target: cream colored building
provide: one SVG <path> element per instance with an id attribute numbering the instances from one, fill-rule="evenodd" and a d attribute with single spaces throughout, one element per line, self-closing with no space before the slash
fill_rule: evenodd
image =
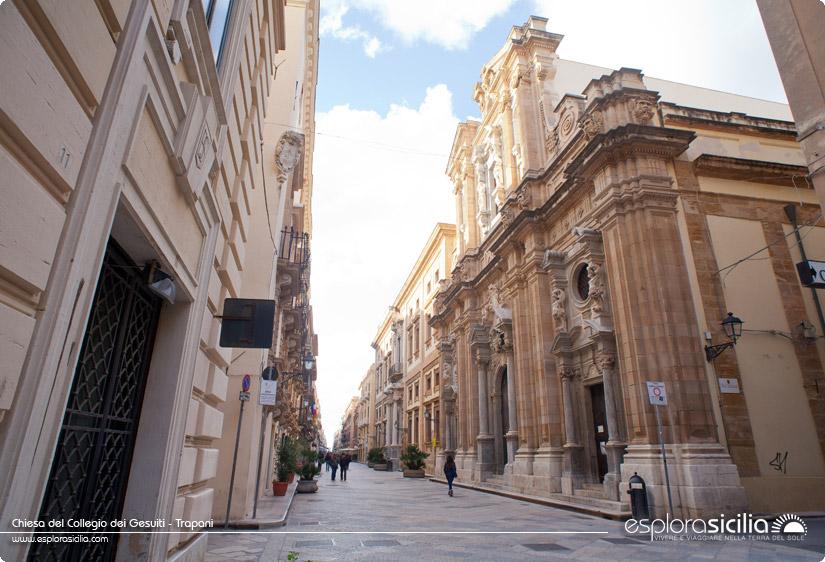
<path id="1" fill-rule="evenodd" d="M 253 396 L 268 354 L 253 350 L 243 356 L 218 345 L 223 301 L 228 297 L 274 298 L 280 265 L 273 258 L 281 228 L 293 225 L 301 232 L 310 232 L 312 121 L 316 76 L 318 2 L 255 0 L 94 1 L 50 2 L 35 1 L 0 4 L 0 178 L 0 355 L 4 358 L 0 394 L 0 526 L 7 531 L 13 518 L 162 519 L 208 520 L 222 511 L 220 497 L 226 488 L 224 435 L 231 432 L 240 375 L 253 374 Z M 31 549 L 3 534 L 2 556 L 11 560 L 75 557 L 81 547 L 84 560 L 202 559 L 206 544 L 206 534 L 173 528 L 173 534 L 130 534 L 103 544 L 41 543 Z M 171 303 L 147 289 L 147 274 L 159 281 L 158 270 L 169 276 L 177 291 Z M 255 472 L 247 469 L 239 485 L 247 490 Z M 282 136 L 284 123 L 308 134 Z M 261 421 L 249 416 L 252 441 Z M 250 505 L 248 492 L 239 504 Z"/>
<path id="2" fill-rule="evenodd" d="M 217 487 L 212 515 L 218 521 L 225 521 L 236 431 L 240 409 L 239 395 L 244 374 L 257 379 L 265 366 L 274 366 L 278 372 L 278 401 L 275 407 L 261 406 L 256 399 L 246 403 L 242 422 L 232 500 L 229 516 L 231 523 L 256 515 L 255 498 L 271 490 L 278 441 L 285 435 L 299 437 L 320 422 L 312 416 L 312 404 L 316 402 L 315 385 L 316 369 L 310 369 L 305 378 L 304 359 L 318 356 L 318 339 L 314 333 L 310 301 L 312 159 L 314 144 L 315 91 L 317 82 L 318 33 L 318 1 L 290 0 L 284 7 L 286 42 L 284 52 L 276 55 L 274 63 L 277 67 L 262 124 L 263 173 L 259 179 L 263 187 L 247 203 L 255 211 L 249 218 L 249 238 L 242 255 L 247 265 L 239 277 L 244 298 L 277 299 L 274 344 L 270 350 L 234 350 L 229 368 L 228 399 L 220 408 L 225 415 L 223 437 L 215 443 L 220 454 L 217 480 L 225 484 Z M 304 435 L 307 440 L 314 441 L 316 436 Z"/>
<path id="3" fill-rule="evenodd" d="M 359 384 L 359 394 L 357 428 L 357 446 L 359 449 L 359 461 L 366 462 L 369 449 L 376 446 L 375 422 L 376 408 L 375 410 L 376 394 L 374 390 L 375 380 L 375 365 L 371 365 L 367 372 Z"/>
<path id="4" fill-rule="evenodd" d="M 375 447 L 384 447 L 386 456 L 396 471 L 402 468 L 399 460 L 403 447 L 413 442 L 429 453 L 428 467 L 432 469 L 438 444 L 440 416 L 439 395 L 439 353 L 438 340 L 430 324 L 434 297 L 447 272 L 451 270 L 456 250 L 456 226 L 439 223 L 434 229 L 382 323 L 372 345 L 376 352 L 375 362 L 361 384 L 361 399 L 367 411 L 362 418 L 363 426 L 371 430 L 362 432 L 365 450 Z"/>
<path id="5" fill-rule="evenodd" d="M 561 59 L 555 52 L 563 36 L 546 31 L 547 19 L 531 17 L 524 25 L 513 27 L 502 49 L 484 66 L 474 92 L 483 117 L 458 126 L 447 172 L 455 190 L 459 253 L 450 277 L 435 298 L 432 323 L 441 336 L 440 398 L 446 454 L 455 454 L 460 480 L 493 489 L 539 496 L 615 516 L 628 515 L 628 479 L 636 472 L 645 479 L 655 515 L 664 514 L 667 503 L 655 408 L 661 413 L 675 512 L 684 516 L 750 512 L 809 511 L 825 505 L 825 373 L 825 327 L 816 290 L 802 286 L 795 267 L 803 247 L 810 259 L 825 259 L 825 227 L 816 195 L 803 179 L 808 173 L 788 106 L 651 78 L 634 69 L 611 70 Z M 745 330 L 734 346 L 725 335 L 720 325 L 730 311 L 743 320 Z M 668 405 L 655 407 L 649 401 L 647 382 L 664 383 Z"/>

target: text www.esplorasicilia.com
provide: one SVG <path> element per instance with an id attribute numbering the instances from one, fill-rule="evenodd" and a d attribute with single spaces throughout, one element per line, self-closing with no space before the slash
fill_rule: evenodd
<path id="1" fill-rule="evenodd" d="M 105 543 L 109 541 L 109 537 L 104 535 L 94 535 L 82 534 L 80 535 L 43 535 L 21 536 L 12 536 L 11 538 L 13 543 Z"/>

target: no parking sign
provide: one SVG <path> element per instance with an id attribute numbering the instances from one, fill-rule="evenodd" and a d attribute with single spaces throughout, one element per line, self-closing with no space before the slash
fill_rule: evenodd
<path id="1" fill-rule="evenodd" d="M 667 405 L 667 396 L 664 382 L 647 381 L 647 390 L 650 404 L 657 406 Z"/>

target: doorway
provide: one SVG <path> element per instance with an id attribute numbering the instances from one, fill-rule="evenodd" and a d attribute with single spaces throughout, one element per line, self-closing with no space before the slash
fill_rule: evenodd
<path id="1" fill-rule="evenodd" d="M 606 445 L 608 441 L 608 431 L 605 404 L 604 389 L 604 385 L 600 383 L 589 386 L 593 419 L 593 425 L 595 440 L 596 469 L 598 481 L 603 482 L 608 469 L 607 464 Z"/>
<path id="2" fill-rule="evenodd" d="M 131 261 L 115 242 L 110 240 L 104 258 L 79 358 L 68 399 L 43 502 L 39 514 L 39 520 L 62 519 L 113 520 L 121 517 L 154 340 L 161 303 L 159 298 L 147 290 L 141 268 Z M 34 543 L 29 552 L 29 560 L 94 561 L 114 560 L 118 540 L 102 543 Z"/>

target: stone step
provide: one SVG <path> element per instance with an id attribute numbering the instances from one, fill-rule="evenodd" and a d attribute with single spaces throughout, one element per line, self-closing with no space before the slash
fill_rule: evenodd
<path id="1" fill-rule="evenodd" d="M 518 492 L 507 486 L 498 482 L 492 482 L 488 480 L 483 483 L 466 483 L 454 482 L 454 487 L 466 488 L 542 505 L 575 511 L 616 520 L 626 520 L 632 516 L 628 505 L 621 502 L 585 496 L 578 496 L 559 494 L 552 494 L 548 496 L 534 496 Z M 429 480 L 447 484 L 443 478 L 432 478 Z"/>
<path id="2" fill-rule="evenodd" d="M 582 497 L 599 498 L 604 499 L 604 491 L 602 485 L 599 485 L 598 488 L 594 488 L 590 487 L 579 489 L 574 490 L 574 496 L 578 497 Z"/>
<path id="3" fill-rule="evenodd" d="M 603 491 L 603 484 L 601 483 L 583 483 L 582 485 L 582 489 L 586 489 Z"/>

